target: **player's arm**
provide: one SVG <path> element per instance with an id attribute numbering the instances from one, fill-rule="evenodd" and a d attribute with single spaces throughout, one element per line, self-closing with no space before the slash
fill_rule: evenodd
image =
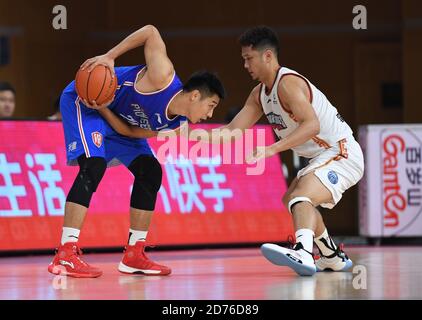
<path id="1" fill-rule="evenodd" d="M 165 87 L 171 80 L 174 74 L 174 67 L 172 63 L 167 54 L 166 46 L 157 28 L 149 26 L 150 30 L 150 34 L 144 46 L 144 51 L 145 59 L 147 67 L 146 76 L 151 84 L 157 89 L 161 89 Z"/>
<path id="2" fill-rule="evenodd" d="M 203 132 L 203 134 L 192 137 L 191 140 L 198 140 L 216 144 L 221 143 L 228 143 L 234 141 L 242 136 L 245 130 L 250 128 L 259 121 L 263 114 L 263 111 L 259 101 L 259 95 L 260 85 L 257 85 L 251 92 L 245 103 L 244 107 L 240 111 L 229 124 L 209 131 Z"/>
<path id="3" fill-rule="evenodd" d="M 102 116 L 112 127 L 116 132 L 122 135 L 133 138 L 150 138 L 156 136 L 158 132 L 137 127 L 129 125 L 119 117 L 114 114 L 110 109 L 106 108 L 101 108 L 103 109 L 98 110 Z"/>
<path id="4" fill-rule="evenodd" d="M 144 45 L 144 51 L 147 67 L 148 65 L 147 76 L 151 83 L 158 88 L 160 88 L 167 84 L 174 71 L 173 65 L 167 55 L 166 47 L 157 28 L 151 25 L 146 25 L 130 35 L 113 48 L 103 55 L 86 60 L 81 66 L 81 68 L 90 71 L 97 65 L 104 65 L 114 72 L 114 62 L 118 57 L 131 50 Z"/>
<path id="5" fill-rule="evenodd" d="M 157 132 L 157 138 L 159 141 L 165 139 L 178 136 L 186 136 L 186 135 L 188 132 L 189 126 L 187 121 L 185 121 L 181 123 L 180 126 L 174 129 L 165 129 L 158 131 Z"/>
<path id="6" fill-rule="evenodd" d="M 279 96 L 282 100 L 283 106 L 290 111 L 298 122 L 299 126 L 289 135 L 285 138 L 269 146 L 256 148 L 253 155 L 249 157 L 248 162 L 255 162 L 262 158 L 269 157 L 277 153 L 285 151 L 303 144 L 315 136 L 320 133 L 320 124 L 316 114 L 308 98 L 309 91 L 308 87 L 304 80 L 298 77 L 288 76 L 280 81 L 278 89 Z"/>
<path id="7" fill-rule="evenodd" d="M 288 76 L 281 80 L 278 90 L 279 95 L 283 100 L 283 105 L 292 112 L 299 125 L 291 134 L 273 145 L 273 148 L 276 153 L 284 151 L 303 144 L 320 133 L 320 124 L 314 109 L 312 106 L 308 96 L 309 92 L 309 88 L 303 79 L 295 76 Z"/>

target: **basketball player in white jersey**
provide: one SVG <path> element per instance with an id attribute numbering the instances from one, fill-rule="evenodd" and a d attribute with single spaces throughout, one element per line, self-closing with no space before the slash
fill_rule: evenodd
<path id="1" fill-rule="evenodd" d="M 239 129 L 243 130 L 251 127 L 265 114 L 280 140 L 272 145 L 257 148 L 247 161 L 254 162 L 290 149 L 294 151 L 300 156 L 311 159 L 309 165 L 299 172 L 284 196 L 283 202 L 293 216 L 296 239 L 296 243 L 292 249 L 281 247 L 274 244 L 264 244 L 261 248 L 263 255 L 274 264 L 290 267 L 300 275 L 312 275 L 317 271 L 341 271 L 349 269 L 353 263 L 343 251 L 341 247 L 337 247 L 328 233 L 317 207 L 333 208 L 339 201 L 345 191 L 354 185 L 362 178 L 364 170 L 363 154 L 359 145 L 353 137 L 353 132 L 324 94 L 304 77 L 296 72 L 280 65 L 278 59 L 279 44 L 276 34 L 270 28 L 263 26 L 249 29 L 238 39 L 241 45 L 245 68 L 253 79 L 260 82 L 251 92 L 243 108 L 233 120 L 219 132 L 225 132 L 213 142 L 231 141 L 233 137 L 226 133 Z M 319 248 L 320 258 L 315 261 L 313 254 L 313 242 Z"/>

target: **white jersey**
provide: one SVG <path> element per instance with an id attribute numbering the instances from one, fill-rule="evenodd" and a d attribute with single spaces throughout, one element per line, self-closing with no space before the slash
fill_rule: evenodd
<path id="1" fill-rule="evenodd" d="M 338 141 L 353 135 L 351 128 L 343 119 L 336 109 L 329 101 L 323 93 L 318 89 L 307 79 L 295 71 L 282 67 L 278 72 L 274 85 L 269 95 L 266 94 L 266 86 L 262 84 L 260 90 L 260 101 L 264 112 L 268 120 L 278 137 L 282 139 L 291 134 L 299 125 L 293 114 L 285 109 L 280 100 L 278 94 L 278 87 L 282 77 L 288 75 L 295 75 L 305 80 L 310 90 L 310 101 L 314 109 L 320 123 L 320 133 L 302 145 L 292 148 L 298 155 L 308 158 L 314 158 L 326 150 L 336 145 Z"/>

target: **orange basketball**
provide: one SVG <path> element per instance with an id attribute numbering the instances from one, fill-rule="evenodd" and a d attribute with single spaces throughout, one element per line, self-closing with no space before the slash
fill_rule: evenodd
<path id="1" fill-rule="evenodd" d="M 79 69 L 76 75 L 75 84 L 76 90 L 80 98 L 84 99 L 89 102 L 95 101 L 97 105 L 102 105 L 110 101 L 113 97 L 115 93 L 117 86 L 117 77 L 112 78 L 112 74 L 110 70 L 106 67 L 102 65 L 98 65 L 90 72 L 86 70 Z"/>

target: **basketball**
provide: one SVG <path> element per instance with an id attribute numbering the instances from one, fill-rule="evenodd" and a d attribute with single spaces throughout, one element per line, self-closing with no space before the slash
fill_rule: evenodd
<path id="1" fill-rule="evenodd" d="M 115 93 L 117 86 L 117 78 L 115 75 L 114 79 L 110 70 L 106 67 L 102 65 L 98 65 L 89 73 L 86 68 L 85 70 L 79 69 L 76 75 L 75 84 L 76 90 L 80 98 L 85 100 L 89 102 L 95 101 L 97 105 L 102 105 L 110 101 L 113 97 Z"/>

